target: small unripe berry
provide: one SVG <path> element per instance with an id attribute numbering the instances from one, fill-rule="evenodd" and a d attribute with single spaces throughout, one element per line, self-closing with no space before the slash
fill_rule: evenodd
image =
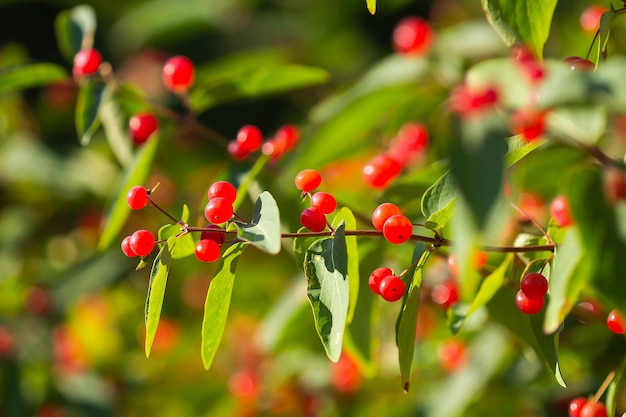
<path id="1" fill-rule="evenodd" d="M 146 256 L 151 253 L 155 245 L 155 237 L 150 231 L 146 230 L 138 230 L 132 234 L 129 242 L 130 248 L 136 255 L 142 257 Z"/>
<path id="2" fill-rule="evenodd" d="M 295 183 L 296 187 L 304 193 L 310 192 L 317 188 L 321 183 L 322 180 L 321 175 L 317 170 L 311 169 L 305 169 L 297 174 L 295 178 Z"/>
<path id="3" fill-rule="evenodd" d="M 402 214 L 400 209 L 396 205 L 392 203 L 387 202 L 381 204 L 376 208 L 372 214 L 372 222 L 374 227 L 379 231 L 383 231 L 383 227 L 386 220 L 390 217 L 394 215 L 398 215 Z"/>
<path id="4" fill-rule="evenodd" d="M 219 197 L 224 198 L 232 204 L 235 202 L 237 195 L 237 191 L 235 187 L 230 182 L 224 181 L 217 181 L 211 185 L 208 191 L 208 196 L 209 200 L 215 198 Z"/>
<path id="5" fill-rule="evenodd" d="M 532 299 L 528 298 L 520 289 L 516 295 L 516 299 L 515 301 L 517 306 L 520 311 L 526 314 L 535 314 L 539 312 L 543 307 L 545 302 L 543 296 L 542 298 Z"/>
<path id="6" fill-rule="evenodd" d="M 376 269 L 370 274 L 368 283 L 371 290 L 376 294 L 380 295 L 380 283 L 385 276 L 393 275 L 393 271 L 389 268 L 385 267 L 381 267 Z"/>
<path id="7" fill-rule="evenodd" d="M 203 262 L 213 262 L 220 258 L 220 247 L 215 241 L 207 239 L 203 239 L 198 242 L 196 246 L 195 253 L 197 259 Z"/>
<path id="8" fill-rule="evenodd" d="M 145 143 L 158 128 L 158 122 L 155 116 L 149 113 L 139 113 L 132 116 L 129 121 L 129 128 L 134 144 L 139 145 Z"/>
<path id="9" fill-rule="evenodd" d="M 337 205 L 336 199 L 331 194 L 323 192 L 315 192 L 311 197 L 311 206 L 316 207 L 321 210 L 325 214 L 331 214 L 336 209 Z"/>
<path id="10" fill-rule="evenodd" d="M 129 207 L 134 210 L 139 210 L 145 208 L 149 203 L 148 193 L 145 187 L 139 186 L 135 186 L 131 188 L 127 194 L 126 200 Z"/>
<path id="11" fill-rule="evenodd" d="M 527 298 L 532 299 L 539 299 L 544 297 L 548 290 L 548 283 L 546 279 L 542 274 L 533 272 L 525 274 L 521 281 L 521 290 Z"/>
<path id="12" fill-rule="evenodd" d="M 188 91 L 191 87 L 195 79 L 195 67 L 192 61 L 188 58 L 184 56 L 174 56 L 167 60 L 163 68 L 163 81 L 166 88 L 175 93 L 182 93 Z"/>
<path id="13" fill-rule="evenodd" d="M 301 214 L 300 219 L 302 225 L 310 230 L 314 232 L 320 232 L 325 229 L 326 225 L 326 217 L 322 211 L 315 207 L 309 207 L 304 210 Z"/>
<path id="14" fill-rule="evenodd" d="M 97 72 L 102 61 L 102 57 L 99 51 L 95 49 L 83 49 L 78 51 L 74 57 L 73 64 L 73 73 L 74 77 L 79 77 L 93 74 Z"/>
<path id="15" fill-rule="evenodd" d="M 383 228 L 383 234 L 386 240 L 393 244 L 400 244 L 409 240 L 412 234 L 413 228 L 410 220 L 406 217 L 402 215 L 393 215 L 385 221 Z"/>
<path id="16" fill-rule="evenodd" d="M 225 222 L 231 219 L 234 213 L 233 204 L 225 198 L 221 197 L 217 197 L 210 200 L 205 207 L 204 212 L 205 216 L 209 222 L 216 224 L 220 224 Z"/>
<path id="17" fill-rule="evenodd" d="M 394 302 L 400 300 L 404 295 L 406 288 L 404 283 L 402 279 L 397 276 L 393 275 L 388 275 L 381 280 L 379 287 L 380 294 L 385 301 Z"/>

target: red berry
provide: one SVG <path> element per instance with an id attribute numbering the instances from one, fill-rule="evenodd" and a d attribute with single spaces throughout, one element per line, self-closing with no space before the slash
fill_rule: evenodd
<path id="1" fill-rule="evenodd" d="M 102 57 L 98 50 L 94 49 L 82 49 L 74 56 L 73 65 L 73 73 L 74 77 L 79 77 L 87 75 L 91 75 L 97 72 L 102 61 Z"/>
<path id="2" fill-rule="evenodd" d="M 614 333 L 618 334 L 622 334 L 626 333 L 626 320 L 622 314 L 616 309 L 613 309 L 609 314 L 607 320 L 607 325 L 610 330 Z"/>
<path id="3" fill-rule="evenodd" d="M 363 171 L 363 178 L 366 184 L 374 188 L 384 188 L 388 186 L 390 182 L 394 179 L 401 173 L 402 168 L 401 163 L 386 154 L 379 154 L 364 166 Z"/>
<path id="4" fill-rule="evenodd" d="M 133 258 L 139 256 L 131 249 L 130 244 L 131 236 L 127 236 L 122 240 L 121 245 L 122 252 L 128 257 Z"/>
<path id="5" fill-rule="evenodd" d="M 371 290 L 376 294 L 380 294 L 380 288 L 379 290 L 381 280 L 386 276 L 393 275 L 393 271 L 389 268 L 385 267 L 381 267 L 376 269 L 370 274 L 368 283 Z"/>
<path id="6" fill-rule="evenodd" d="M 594 33 L 599 29 L 601 17 L 603 13 L 609 11 L 606 7 L 599 5 L 592 5 L 585 9 L 581 15 L 579 20 L 581 27 L 584 31 Z"/>
<path id="7" fill-rule="evenodd" d="M 204 231 L 201 233 L 200 240 L 211 240 L 215 242 L 219 245 L 223 244 L 226 238 L 226 234 L 222 228 L 214 224 L 211 224 L 206 227 L 209 229 L 214 229 L 210 231 Z"/>
<path id="8" fill-rule="evenodd" d="M 386 240 L 393 244 L 400 244 L 405 242 L 410 239 L 413 230 L 413 226 L 410 220 L 403 215 L 393 215 L 385 221 L 383 228 L 383 234 Z"/>
<path id="9" fill-rule="evenodd" d="M 146 230 L 138 230 L 132 234 L 129 241 L 130 249 L 138 256 L 144 257 L 151 253 L 155 245 L 155 237 L 150 231 Z"/>
<path id="10" fill-rule="evenodd" d="M 395 204 L 386 202 L 379 205 L 375 210 L 372 215 L 372 222 L 375 228 L 380 231 L 383 231 L 384 224 L 388 218 L 392 216 L 401 214 L 401 211 Z"/>
<path id="11" fill-rule="evenodd" d="M 462 84 L 453 89 L 450 96 L 450 108 L 462 116 L 469 116 L 479 113 L 484 110 L 492 108 L 498 102 L 498 91 L 493 87 L 488 87 L 478 90 L 470 90 L 466 85 Z"/>
<path id="12" fill-rule="evenodd" d="M 569 203 L 567 199 L 564 195 L 559 195 L 552 200 L 550 208 L 552 216 L 553 216 L 558 226 L 563 227 L 571 226 L 574 222 L 569 208 Z"/>
<path id="13" fill-rule="evenodd" d="M 619 169 L 612 168 L 604 170 L 604 191 L 606 196 L 608 200 L 612 202 L 616 202 L 620 200 L 626 200 L 626 173 Z"/>
<path id="14" fill-rule="evenodd" d="M 319 209 L 315 207 L 309 207 L 304 210 L 301 214 L 300 219 L 302 225 L 307 228 L 314 232 L 320 232 L 325 229 L 326 225 L 326 218 L 324 213 Z"/>
<path id="15" fill-rule="evenodd" d="M 259 128 L 253 125 L 245 125 L 239 129 L 237 134 L 236 141 L 240 143 L 240 149 L 248 153 L 253 152 L 257 150 L 261 147 L 263 141 L 263 137 L 262 133 Z"/>
<path id="16" fill-rule="evenodd" d="M 404 295 L 406 288 L 404 283 L 402 279 L 394 275 L 388 275 L 381 280 L 379 287 L 380 294 L 385 301 L 394 302 L 400 300 Z"/>
<path id="17" fill-rule="evenodd" d="M 589 401 L 583 405 L 580 411 L 580 417 L 607 417 L 607 411 L 605 406 L 603 403 L 599 402 L 594 403 L 594 402 Z"/>
<path id="18" fill-rule="evenodd" d="M 311 169 L 305 169 L 297 174 L 295 178 L 295 183 L 296 187 L 304 193 L 310 192 L 317 188 L 321 183 L 322 180 L 321 175 L 317 170 Z"/>
<path id="19" fill-rule="evenodd" d="M 542 137 L 545 131 L 546 122 L 545 117 L 546 116 L 545 112 L 532 109 L 519 109 L 513 113 L 511 121 L 511 128 L 514 134 L 519 134 L 525 142 L 530 142 L 539 138 Z"/>
<path id="20" fill-rule="evenodd" d="M 213 262 L 220 258 L 220 247 L 215 241 L 207 239 L 203 239 L 198 242 L 196 246 L 195 253 L 197 259 L 203 262 Z"/>
<path id="21" fill-rule="evenodd" d="M 139 186 L 134 186 L 128 191 L 126 199 L 128 205 L 131 209 L 135 210 L 139 210 L 145 208 L 149 203 L 148 193 L 145 187 Z"/>
<path id="22" fill-rule="evenodd" d="M 248 155 L 249 153 L 242 145 L 242 143 L 236 140 L 233 140 L 228 143 L 227 149 L 229 154 L 236 160 L 241 160 L 245 159 Z"/>
<path id="23" fill-rule="evenodd" d="M 482 251 L 475 251 L 472 255 L 473 267 L 478 270 L 483 268 L 487 264 L 488 256 L 486 252 Z M 450 270 L 454 275 L 458 275 L 458 260 L 456 255 L 457 254 L 453 253 L 448 256 L 447 260 Z"/>
<path id="24" fill-rule="evenodd" d="M 544 298 L 531 299 L 526 296 L 520 289 L 516 295 L 516 305 L 520 311 L 526 314 L 535 314 L 539 312 L 543 308 L 544 304 Z"/>
<path id="25" fill-rule="evenodd" d="M 311 197 L 311 206 L 316 207 L 321 210 L 325 214 L 329 214 L 335 211 L 337 204 L 336 199 L 331 194 L 323 192 L 315 192 Z"/>
<path id="26" fill-rule="evenodd" d="M 544 70 L 542 65 L 537 60 L 530 50 L 524 46 L 516 45 L 512 50 L 511 56 L 516 63 L 518 64 L 524 75 L 532 81 L 537 81 L 543 78 L 544 74 Z"/>
<path id="27" fill-rule="evenodd" d="M 363 377 L 355 361 L 351 357 L 344 353 L 341 354 L 338 362 L 331 365 L 331 384 L 335 390 L 341 393 L 352 393 L 357 391 L 360 387 L 362 385 Z"/>
<path id="28" fill-rule="evenodd" d="M 163 68 L 163 81 L 166 88 L 175 93 L 182 93 L 188 91 L 193 84 L 195 77 L 195 67 L 192 61 L 188 58 L 184 56 L 174 56 L 166 61 Z"/>
<path id="29" fill-rule="evenodd" d="M 436 285 L 431 292 L 431 297 L 434 302 L 446 308 L 448 308 L 459 300 L 459 293 L 457 281 L 450 279 L 440 284 Z"/>
<path id="30" fill-rule="evenodd" d="M 129 121 L 129 127 L 134 144 L 139 145 L 147 141 L 150 137 L 158 128 L 158 122 L 155 116 L 149 113 L 139 113 L 132 116 Z"/>
<path id="31" fill-rule="evenodd" d="M 467 349 L 466 345 L 463 341 L 456 339 L 449 339 L 440 343 L 437 347 L 437 354 L 442 368 L 447 372 L 451 372 L 455 371 L 465 364 L 467 357 Z"/>
<path id="32" fill-rule="evenodd" d="M 581 57 L 575 56 L 571 56 L 564 60 L 565 64 L 569 66 L 572 71 L 582 71 L 593 72 L 595 69 L 595 64 L 591 61 L 587 59 Z"/>
<path id="33" fill-rule="evenodd" d="M 221 197 L 215 197 L 210 200 L 205 207 L 204 212 L 205 216 L 209 222 L 216 224 L 220 224 L 225 222 L 231 219 L 234 213 L 233 205 L 230 201 L 225 198 Z"/>
<path id="34" fill-rule="evenodd" d="M 525 274 L 521 281 L 521 290 L 527 298 L 532 299 L 543 299 L 548 290 L 548 283 L 546 279 L 542 274 L 533 272 Z"/>
<path id="35" fill-rule="evenodd" d="M 299 129 L 293 125 L 284 125 L 279 128 L 276 133 L 275 136 L 264 143 L 262 147 L 262 152 L 267 155 L 272 155 L 272 160 L 277 160 L 292 149 L 293 149 L 299 140 L 300 134 Z"/>
<path id="36" fill-rule="evenodd" d="M 428 133 L 424 125 L 417 123 L 408 123 L 401 128 L 396 138 L 390 145 L 388 153 L 391 158 L 397 161 L 403 166 L 411 162 L 416 156 L 425 152 L 429 142 Z"/>
<path id="37" fill-rule="evenodd" d="M 230 182 L 224 181 L 217 181 L 211 185 L 208 191 L 208 196 L 209 200 L 220 197 L 224 198 L 232 204 L 236 201 L 237 193 L 236 189 Z"/>
<path id="38" fill-rule="evenodd" d="M 518 212 L 518 220 L 521 222 L 528 222 L 532 219 L 539 220 L 539 218 L 543 216 L 545 208 L 545 203 L 542 197 L 534 193 L 530 192 L 526 192 L 519 195 L 519 200 L 518 205 L 522 212 Z"/>
<path id="39" fill-rule="evenodd" d="M 434 31 L 427 21 L 419 17 L 407 17 L 398 22 L 393 32 L 393 46 L 396 51 L 401 54 L 423 55 L 427 53 L 433 41 L 434 35 Z"/>
<path id="40" fill-rule="evenodd" d="M 568 410 L 569 417 L 580 417 L 581 410 L 586 403 L 587 403 L 587 399 L 583 397 L 578 397 L 576 398 L 575 398 L 569 403 Z"/>

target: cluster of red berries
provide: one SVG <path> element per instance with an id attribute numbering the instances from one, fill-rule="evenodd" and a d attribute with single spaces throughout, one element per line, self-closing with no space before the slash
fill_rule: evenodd
<path id="1" fill-rule="evenodd" d="M 225 230 L 215 224 L 211 224 L 206 227 L 212 230 L 206 230 L 201 233 L 200 239 L 196 245 L 195 251 L 195 255 L 198 260 L 204 262 L 215 262 L 220 258 L 221 252 L 221 245 L 225 242 L 226 236 Z"/>
<path id="2" fill-rule="evenodd" d="M 295 147 L 299 140 L 300 136 L 300 131 L 295 125 L 284 125 L 279 128 L 274 136 L 263 142 L 263 135 L 260 129 L 253 125 L 245 125 L 239 129 L 235 139 L 229 142 L 228 147 L 229 154 L 236 160 L 242 160 L 252 153 L 261 149 L 263 154 L 272 156 L 272 160 L 277 160 Z"/>
<path id="3" fill-rule="evenodd" d="M 569 417 L 607 417 L 607 410 L 605 405 L 601 402 L 591 401 L 584 397 L 576 397 L 569 403 L 568 412 Z"/>
<path id="4" fill-rule="evenodd" d="M 429 137 L 425 126 L 420 123 L 412 122 L 404 125 L 400 130 L 398 134 L 391 142 L 387 151 L 377 155 L 363 167 L 363 178 L 366 184 L 374 188 L 385 188 L 401 173 L 402 169 L 424 154 L 429 142 Z"/>
<path id="5" fill-rule="evenodd" d="M 123 253 L 127 256 L 131 258 L 139 256 L 140 257 L 145 257 L 151 253 L 156 243 L 154 235 L 150 231 L 141 229 L 136 231 L 131 235 L 126 237 L 122 240 L 121 247 Z"/>
<path id="6" fill-rule="evenodd" d="M 234 211 L 233 205 L 237 197 L 237 192 L 235 187 L 230 183 L 226 181 L 217 181 L 211 185 L 208 191 L 208 198 L 209 200 L 204 209 L 204 214 L 207 220 L 213 224 L 220 224 L 229 220 L 233 217 Z"/>
<path id="7" fill-rule="evenodd" d="M 403 19 L 398 22 L 394 29 L 392 37 L 392 44 L 395 51 L 400 54 L 406 55 L 421 56 L 426 54 L 430 49 L 434 39 L 434 32 L 430 24 L 425 20 L 419 17 L 411 16 Z"/>
<path id="8" fill-rule="evenodd" d="M 310 198 L 310 207 L 304 209 L 300 216 L 301 224 L 305 227 L 314 232 L 320 232 L 325 229 L 327 222 L 326 215 L 335 211 L 337 204 L 335 197 L 331 194 L 324 192 L 312 192 L 320 186 L 322 180 L 321 175 L 317 170 L 311 169 L 306 169 L 298 173 L 295 178 L 295 185 L 301 191 L 303 195 L 308 195 Z"/>
<path id="9" fill-rule="evenodd" d="M 376 294 L 381 296 L 385 301 L 394 302 L 399 300 L 403 297 L 406 290 L 406 287 L 402 279 L 394 274 L 392 269 L 385 267 L 381 267 L 374 270 L 370 275 L 368 284 L 371 290 Z"/>
<path id="10" fill-rule="evenodd" d="M 378 230 L 383 232 L 383 235 L 387 241 L 393 244 L 400 244 L 406 242 L 411 238 L 413 231 L 413 225 L 409 219 L 403 215 L 400 209 L 393 203 L 386 202 L 379 205 L 374 211 L 372 215 L 372 225 Z"/>
<path id="11" fill-rule="evenodd" d="M 516 305 L 520 311 L 526 314 L 537 314 L 543 307 L 545 302 L 544 298 L 548 290 L 548 282 L 542 274 L 533 272 L 524 275 L 521 281 L 519 290 L 516 295 Z"/>

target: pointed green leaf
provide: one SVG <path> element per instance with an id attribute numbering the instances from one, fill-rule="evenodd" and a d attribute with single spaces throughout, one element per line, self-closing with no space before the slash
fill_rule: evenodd
<path id="1" fill-rule="evenodd" d="M 551 23 L 557 0 L 480 0 L 489 22 L 507 45 L 520 44 L 527 45 L 536 56 L 541 58 L 543 54 L 543 48 L 550 31 Z"/>
<path id="2" fill-rule="evenodd" d="M 216 274 L 212 280 L 206 297 L 202 327 L 201 355 L 205 369 L 209 369 L 212 363 L 222 338 L 225 327 L 229 309 L 237 263 L 240 256 L 247 245 L 246 243 L 235 243 L 228 248 L 223 255 L 218 266 Z"/>
<path id="3" fill-rule="evenodd" d="M 111 93 L 110 88 L 107 88 L 104 94 L 98 110 L 98 116 L 104 130 L 106 138 L 111 149 L 119 162 L 123 166 L 128 166 L 132 161 L 133 155 L 132 142 L 129 136 L 126 118 L 116 100 L 115 95 Z M 149 140 L 153 140 L 156 137 L 152 136 Z"/>
<path id="4" fill-rule="evenodd" d="M 253 214 L 251 223 L 235 222 L 237 226 L 239 238 L 247 241 L 261 250 L 270 254 L 279 254 L 281 246 L 280 217 L 278 207 L 274 198 L 268 191 L 264 191 L 258 198 L 254 206 Z"/>
<path id="5" fill-rule="evenodd" d="M 59 13 L 55 21 L 55 30 L 59 47 L 68 62 L 73 62 L 74 55 L 83 47 L 88 48 L 92 47 L 94 34 L 96 29 L 96 15 L 93 8 L 88 5 L 81 5 Z"/>
<path id="6" fill-rule="evenodd" d="M 376 0 L 366 0 L 367 2 L 367 7 L 370 14 L 374 15 L 376 11 Z"/>
<path id="7" fill-rule="evenodd" d="M 131 210 L 126 203 L 126 194 L 131 187 L 144 184 L 147 179 L 150 172 L 152 162 L 158 148 L 159 140 L 151 140 L 139 151 L 135 157 L 134 163 L 129 167 L 117 191 L 108 211 L 98 245 L 98 249 L 103 250 L 109 247 L 116 238 L 123 226 Z"/>
<path id="8" fill-rule="evenodd" d="M 422 199 L 422 211 L 424 216 L 428 218 L 449 205 L 456 195 L 457 187 L 453 177 L 449 170 L 448 170 L 426 191 Z"/>
<path id="9" fill-rule="evenodd" d="M 8 67 L 0 69 L 0 92 L 4 92 L 17 91 L 23 89 L 45 85 L 67 78 L 68 74 L 64 68 L 55 64 L 49 63 L 40 63 L 36 64 L 32 64 Z"/>
<path id="10" fill-rule="evenodd" d="M 558 331 L 553 334 L 545 334 L 543 331 L 543 326 L 545 307 L 541 312 L 530 316 L 531 327 L 541 353 L 554 375 L 556 380 L 562 387 L 568 386 L 562 376 L 557 352 L 558 348 L 559 335 Z"/>
<path id="11" fill-rule="evenodd" d="M 508 147 L 506 162 L 507 160 L 507 166 L 510 167 L 541 146 L 545 143 L 545 141 L 539 140 L 535 140 L 529 143 L 521 138 L 515 136 L 507 139 Z"/>
<path id="12" fill-rule="evenodd" d="M 349 295 L 349 305 L 347 319 L 348 324 L 352 322 L 358 299 L 360 282 L 359 273 L 359 256 L 356 236 L 346 236 L 346 242 L 348 265 Z M 343 222 L 347 230 L 355 230 L 357 225 L 356 220 L 351 210 L 344 206 L 335 217 L 332 222 L 333 227 L 337 227 Z"/>
<path id="13" fill-rule="evenodd" d="M 610 38 L 611 28 L 613 21 L 617 15 L 614 10 L 614 9 L 611 3 L 611 10 L 603 13 L 600 19 L 600 25 L 598 37 L 598 49 L 596 59 L 596 67 L 600 63 L 606 52 L 609 38 Z"/>
<path id="14" fill-rule="evenodd" d="M 626 369 L 626 357 L 616 371 L 613 379 L 609 385 L 607 392 L 606 399 L 607 415 L 614 416 L 616 412 L 617 404 L 619 397 L 620 390 L 622 387 L 621 385 L 624 373 Z"/>
<path id="15" fill-rule="evenodd" d="M 97 80 L 86 79 L 81 84 L 78 93 L 76 108 L 75 119 L 77 134 L 79 138 L 81 145 L 85 146 L 90 142 L 93 135 L 96 131 L 100 124 L 99 112 L 101 104 L 105 99 L 106 91 L 105 84 Z"/>
<path id="16" fill-rule="evenodd" d="M 407 291 L 403 300 L 403 304 L 397 320 L 396 329 L 396 343 L 398 347 L 399 363 L 402 381 L 402 385 L 405 392 L 408 392 L 415 349 L 415 336 L 422 279 L 425 264 L 431 253 L 427 251 L 424 242 L 418 242 L 414 250 L 414 260 L 419 259 L 409 282 Z"/>
<path id="17" fill-rule="evenodd" d="M 307 293 L 313 312 L 317 332 L 321 340 L 327 355 L 334 362 L 338 362 L 342 349 L 343 335 L 345 330 L 348 308 L 348 296 L 349 292 L 347 251 L 344 231 L 345 227 L 343 223 L 337 227 L 333 237 L 319 239 L 312 244 L 306 253 L 304 264 L 305 275 L 307 279 Z"/>
<path id="18" fill-rule="evenodd" d="M 172 237 L 163 246 L 155 258 L 150 274 L 150 278 L 145 306 L 145 324 L 146 328 L 145 351 L 147 357 L 149 357 L 151 349 L 157 330 L 161 312 L 171 260 L 171 253 L 176 243 L 176 239 Z"/>
<path id="19" fill-rule="evenodd" d="M 265 67 L 259 67 L 245 73 L 235 73 L 229 77 L 205 80 L 197 80 L 196 85 L 191 93 L 190 100 L 193 111 L 200 113 L 217 105 L 236 100 L 254 98 L 321 84 L 327 82 L 329 78 L 329 72 L 319 68 L 296 65 L 276 65 Z"/>

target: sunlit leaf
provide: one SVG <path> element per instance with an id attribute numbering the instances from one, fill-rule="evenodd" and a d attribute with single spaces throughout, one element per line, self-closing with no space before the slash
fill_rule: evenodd
<path id="1" fill-rule="evenodd" d="M 559 335 L 558 331 L 551 334 L 545 334 L 543 330 L 543 324 L 545 311 L 545 307 L 541 312 L 530 316 L 530 323 L 538 346 L 543 357 L 552 371 L 556 380 L 562 387 L 566 387 L 567 385 L 561 373 L 560 365 L 557 352 L 558 348 Z"/>
<path id="2" fill-rule="evenodd" d="M 367 2 L 367 7 L 370 14 L 374 15 L 376 11 L 376 0 L 366 0 Z"/>
<path id="3" fill-rule="evenodd" d="M 145 324 L 146 328 L 145 351 L 147 357 L 149 357 L 151 349 L 158 327 L 166 286 L 171 260 L 171 253 L 176 243 L 176 239 L 172 237 L 162 247 L 155 259 L 150 274 L 150 279 L 145 306 Z"/>
<path id="4" fill-rule="evenodd" d="M 614 416 L 616 412 L 617 404 L 619 396 L 620 388 L 622 388 L 622 381 L 626 367 L 626 359 L 624 359 L 619 367 L 615 372 L 614 378 L 609 385 L 607 392 L 606 399 L 607 415 Z"/>
<path id="5" fill-rule="evenodd" d="M 346 244 L 347 254 L 349 290 L 349 305 L 347 317 L 347 323 L 351 324 L 357 304 L 360 284 L 359 271 L 359 256 L 356 236 L 348 236 L 345 238 Z M 333 220 L 332 225 L 336 228 L 343 222 L 347 230 L 356 230 L 357 226 L 356 220 L 351 210 L 344 206 L 336 215 Z"/>
<path id="6" fill-rule="evenodd" d="M 235 243 L 228 248 L 223 255 L 213 279 L 212 280 L 206 297 L 202 327 L 201 355 L 205 369 L 210 368 L 222 338 L 226 324 L 234 282 L 236 266 L 240 256 L 247 245 L 246 243 Z"/>
<path id="7" fill-rule="evenodd" d="M 304 268 L 307 281 L 307 295 L 311 304 L 317 332 L 328 356 L 333 362 L 337 362 L 341 354 L 343 338 L 348 310 L 348 297 L 349 291 L 347 250 L 344 231 L 346 227 L 342 224 L 337 227 L 333 237 L 319 239 L 310 246 L 305 255 Z"/>
<path id="8" fill-rule="evenodd" d="M 16 91 L 28 88 L 50 84 L 67 78 L 68 74 L 64 68 L 52 63 L 38 63 L 19 66 L 8 67 L 0 69 L 0 92 Z"/>
<path id="9" fill-rule="evenodd" d="M 98 111 L 98 116 L 104 130 L 106 138 L 112 151 L 122 166 L 128 166 L 132 161 L 133 156 L 132 143 L 128 133 L 128 126 L 126 117 L 122 111 L 114 95 L 107 89 L 100 104 Z M 149 139 L 153 140 L 156 136 L 154 135 Z"/>
<path id="10" fill-rule="evenodd" d="M 171 253 L 172 259 L 177 259 L 189 256 L 195 254 L 195 241 L 190 233 L 177 237 L 181 232 L 180 226 L 176 224 L 169 224 L 160 228 L 158 234 L 158 240 L 165 240 L 174 237 L 177 242 Z"/>
<path id="11" fill-rule="evenodd" d="M 247 241 L 261 250 L 270 254 L 276 254 L 280 252 L 281 246 L 280 217 L 278 207 L 273 197 L 268 191 L 264 191 L 258 198 L 254 207 L 251 223 L 236 222 L 239 238 Z"/>

